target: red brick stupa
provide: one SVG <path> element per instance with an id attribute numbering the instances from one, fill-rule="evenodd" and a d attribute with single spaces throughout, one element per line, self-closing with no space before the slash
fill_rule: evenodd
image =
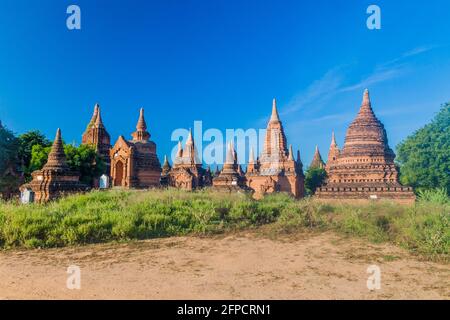
<path id="1" fill-rule="evenodd" d="M 357 116 L 348 128 L 343 149 L 339 150 L 333 135 L 326 169 L 328 177 L 325 185 L 317 189 L 316 198 L 327 200 L 344 200 L 348 201 L 385 199 L 392 200 L 402 203 L 412 203 L 416 199 L 411 187 L 402 186 L 398 180 L 398 170 L 394 162 L 395 154 L 389 146 L 385 128 L 375 115 L 372 108 L 368 90 L 365 90 L 361 107 Z"/>
<path id="2" fill-rule="evenodd" d="M 55 139 L 48 157 L 48 161 L 41 170 L 34 171 L 32 174 L 32 180 L 31 182 L 20 187 L 21 192 L 28 191 L 33 194 L 34 202 L 46 202 L 57 198 L 63 195 L 88 190 L 87 186 L 79 182 L 79 174 L 71 170 L 67 164 L 62 141 L 61 130 L 58 128 Z"/>

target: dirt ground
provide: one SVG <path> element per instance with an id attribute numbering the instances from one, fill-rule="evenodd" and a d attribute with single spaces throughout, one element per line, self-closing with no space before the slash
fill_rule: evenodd
<path id="1" fill-rule="evenodd" d="M 141 241 L 124 244 L 107 244 L 59 249 L 8 251 L 0 252 L 0 299 L 446 299 L 450 299 L 450 265 L 423 261 L 394 246 L 369 244 L 363 240 L 343 237 L 330 232 L 318 234 L 300 234 L 280 237 L 274 240 L 253 232 L 203 238 L 195 237 L 182 237 Z M 381 289 L 369 291 L 366 283 L 369 276 L 366 269 L 371 265 L 378 265 L 381 271 Z M 68 276 L 67 271 L 68 265 L 78 265 L 81 271 L 81 289 L 68 289 L 66 283 Z"/>

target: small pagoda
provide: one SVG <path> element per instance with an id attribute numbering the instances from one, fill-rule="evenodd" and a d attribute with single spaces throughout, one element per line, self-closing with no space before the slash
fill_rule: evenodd
<path id="1" fill-rule="evenodd" d="M 202 163 L 198 158 L 194 140 L 192 136 L 192 131 L 190 131 L 183 150 L 181 142 L 180 140 L 178 144 L 178 150 L 172 167 L 169 174 L 169 186 L 191 191 L 199 188 L 206 187 L 211 185 L 212 177 L 210 170 L 206 170 L 202 167 Z"/>
<path id="2" fill-rule="evenodd" d="M 41 170 L 34 171 L 32 174 L 32 181 L 19 187 L 22 194 L 27 193 L 31 195 L 32 201 L 41 203 L 56 199 L 63 195 L 89 190 L 89 187 L 79 182 L 79 173 L 71 170 L 67 164 L 61 134 L 61 130 L 58 128 L 55 139 L 48 157 L 48 161 Z"/>
<path id="3" fill-rule="evenodd" d="M 315 195 L 318 199 L 329 200 L 341 200 L 350 201 L 386 199 L 402 203 L 411 203 L 415 202 L 415 196 L 411 187 L 402 186 L 398 179 L 398 169 L 394 163 L 395 155 L 389 146 L 386 132 L 383 124 L 378 120 L 373 111 L 368 90 L 366 89 L 363 96 L 363 100 L 358 114 L 348 128 L 343 149 L 340 151 L 333 134 L 326 166 L 327 176 L 326 184 L 318 188 Z"/>
<path id="4" fill-rule="evenodd" d="M 249 188 L 246 186 L 245 177 L 238 163 L 237 158 L 237 154 L 234 148 L 232 143 L 230 142 L 227 146 L 226 160 L 221 171 L 218 176 L 213 178 L 213 187 L 218 190 L 223 191 L 245 191 Z"/>

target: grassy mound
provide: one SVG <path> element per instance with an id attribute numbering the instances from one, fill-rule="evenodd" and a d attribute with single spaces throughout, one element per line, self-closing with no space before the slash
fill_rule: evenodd
<path id="1" fill-rule="evenodd" d="M 309 199 L 297 201 L 285 194 L 276 194 L 268 196 L 262 200 L 256 201 L 244 194 L 227 194 L 206 190 L 194 192 L 186 192 L 174 189 L 166 190 L 136 191 L 113 190 L 105 192 L 96 191 L 82 195 L 75 195 L 44 205 L 20 205 L 9 203 L 0 203 L 0 247 L 6 248 L 17 247 L 54 247 L 112 241 L 121 241 L 190 234 L 209 234 L 222 232 L 233 229 L 251 228 L 270 223 L 274 231 L 284 233 L 296 231 L 303 228 L 325 230 L 332 229 L 351 235 L 361 236 L 376 242 L 388 241 L 402 246 L 414 252 L 433 258 L 448 260 L 450 243 L 450 204 L 447 198 L 437 200 L 429 194 L 412 207 L 401 206 L 387 202 L 377 202 L 365 205 L 328 205 Z"/>

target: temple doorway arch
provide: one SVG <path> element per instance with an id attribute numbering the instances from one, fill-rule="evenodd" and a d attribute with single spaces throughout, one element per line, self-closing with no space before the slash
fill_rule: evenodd
<path id="1" fill-rule="evenodd" d="M 114 186 L 122 186 L 124 173 L 124 166 L 123 162 L 119 160 L 119 161 L 116 162 L 115 167 L 115 175 L 113 178 L 114 182 Z"/>

